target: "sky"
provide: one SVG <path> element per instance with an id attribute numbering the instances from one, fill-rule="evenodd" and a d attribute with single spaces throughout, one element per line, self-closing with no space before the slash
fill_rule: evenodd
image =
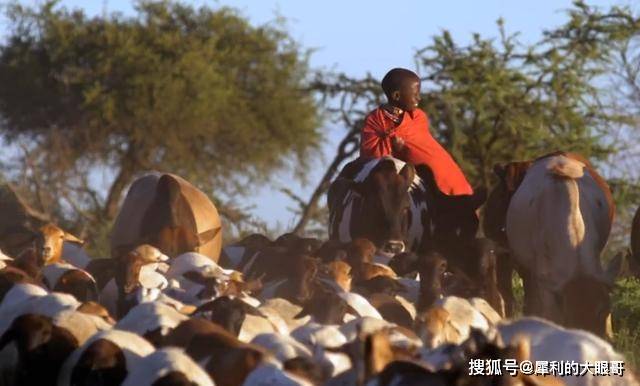
<path id="1" fill-rule="evenodd" d="M 368 72 L 379 79 L 392 67 L 416 68 L 413 59 L 415 51 L 429 44 L 431 37 L 446 29 L 460 45 L 468 42 L 474 32 L 486 36 L 497 36 L 496 19 L 503 18 L 508 32 L 519 32 L 522 43 L 533 42 L 539 39 L 543 30 L 560 25 L 566 20 L 565 10 L 571 6 L 571 0 L 451 0 L 445 1 L 423 0 L 334 0 L 312 1 L 288 0 L 251 0 L 183 1 L 197 6 L 206 5 L 214 8 L 224 6 L 236 8 L 255 25 L 272 22 L 279 16 L 286 18 L 286 25 L 291 34 L 303 47 L 315 49 L 310 61 L 312 68 L 340 71 L 352 76 L 365 76 Z M 295 224 L 295 217 L 286 207 L 293 205 L 287 198 L 272 187 L 263 187 L 246 204 L 254 205 L 253 214 L 271 225 L 278 224 L 286 228 Z M 344 129 L 330 126 L 325 128 L 328 133 L 327 140 L 323 147 L 324 161 L 318 159 L 308 176 L 308 183 L 303 186 L 292 182 L 291 176 L 284 174 L 277 176 L 275 184 L 290 187 L 302 197 L 309 197 L 331 158 Z M 133 2 L 124 0 L 62 0 L 61 4 L 71 8 L 81 8 L 91 15 L 117 11 L 127 15 L 134 13 Z M 607 8 L 613 5 L 635 4 L 630 0 L 586 0 L 587 4 Z M 22 0 L 23 4 L 38 4 L 37 0 Z"/>

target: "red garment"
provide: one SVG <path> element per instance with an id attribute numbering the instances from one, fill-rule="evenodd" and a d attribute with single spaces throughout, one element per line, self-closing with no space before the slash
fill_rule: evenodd
<path id="1" fill-rule="evenodd" d="M 368 115 L 365 121 L 365 125 L 361 132 L 360 157 L 375 157 L 392 156 L 414 165 L 425 164 L 430 167 L 433 172 L 437 185 L 442 192 L 448 195 L 467 195 L 472 194 L 473 190 L 459 167 L 448 152 L 434 139 L 429 130 L 429 123 L 426 114 L 420 109 L 404 112 L 401 123 L 396 127 L 394 122 L 385 113 L 381 106 Z M 391 140 L 395 135 L 404 140 L 404 146 L 399 153 L 394 152 Z"/>

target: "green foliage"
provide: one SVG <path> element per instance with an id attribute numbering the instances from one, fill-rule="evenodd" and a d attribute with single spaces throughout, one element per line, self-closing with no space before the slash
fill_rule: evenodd
<path id="1" fill-rule="evenodd" d="M 612 295 L 612 310 L 614 334 L 614 346 L 625 355 L 625 358 L 637 369 L 640 365 L 640 280 L 633 278 L 618 280 Z"/>
<path id="2" fill-rule="evenodd" d="M 523 281 L 521 277 L 514 271 L 512 275 L 512 286 L 514 298 L 514 316 L 518 317 L 523 315 L 524 305 L 524 290 Z"/>
<path id="3" fill-rule="evenodd" d="M 447 31 L 434 38 L 433 43 L 418 53 L 421 73 L 425 76 L 428 92 L 424 95 L 423 106 L 429 114 L 433 133 L 441 139 L 461 165 L 472 181 L 488 186 L 493 165 L 500 162 L 531 159 L 555 150 L 575 151 L 599 161 L 615 150 L 603 139 L 611 127 L 629 122 L 631 117 L 616 113 L 604 101 L 595 81 L 607 70 L 607 63 L 618 40 L 628 39 L 631 33 L 640 31 L 640 24 L 624 10 L 614 9 L 608 18 L 578 2 L 566 25 L 546 33 L 544 39 L 537 44 L 526 46 L 519 42 L 517 34 L 507 35 L 502 20 L 498 21 L 500 37 L 497 41 L 474 35 L 472 43 L 467 46 L 458 46 Z"/>
<path id="4" fill-rule="evenodd" d="M 154 169 L 174 172 L 219 195 L 247 193 L 247 181 L 268 181 L 273 171 L 295 164 L 299 171 L 308 166 L 309 151 L 318 147 L 320 136 L 316 102 L 304 87 L 308 71 L 307 56 L 281 25 L 254 26 L 232 9 L 195 8 L 171 1 L 137 3 L 135 16 L 127 17 L 117 14 L 89 19 L 82 11 L 70 11 L 49 0 L 39 8 L 31 9 L 15 3 L 8 7 L 10 34 L 0 49 L 0 132 L 12 143 L 27 141 L 34 151 L 47 149 L 37 163 L 48 175 L 57 175 L 61 184 L 65 186 L 70 168 L 80 175 L 93 168 L 111 167 L 117 173 L 108 195 L 96 195 L 103 206 L 114 206 L 127 183 L 141 170 Z"/>

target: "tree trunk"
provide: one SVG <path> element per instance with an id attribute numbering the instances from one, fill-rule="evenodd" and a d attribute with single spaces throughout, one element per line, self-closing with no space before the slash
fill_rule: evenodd
<path id="1" fill-rule="evenodd" d="M 123 163 L 118 174 L 110 187 L 109 191 L 103 210 L 103 218 L 107 220 L 113 220 L 116 216 L 118 212 L 119 206 L 125 187 L 128 185 L 135 174 L 136 169 L 132 164 Z"/>

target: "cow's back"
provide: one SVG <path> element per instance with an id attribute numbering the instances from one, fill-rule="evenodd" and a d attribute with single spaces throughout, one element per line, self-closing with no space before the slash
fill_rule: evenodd
<path id="1" fill-rule="evenodd" d="M 194 231 L 201 233 L 209 230 L 221 228 L 221 221 L 217 210 L 209 198 L 205 194 L 190 183 L 179 176 L 171 174 L 171 176 L 180 183 L 181 193 L 188 203 L 192 218 L 196 228 Z M 222 233 L 218 232 L 214 238 L 199 246 L 195 252 L 202 254 L 211 258 L 216 261 L 218 260 L 221 252 L 222 244 Z"/>
<path id="2" fill-rule="evenodd" d="M 127 194 L 113 226 L 110 239 L 111 245 L 112 257 L 119 252 L 120 247 L 130 248 L 148 241 L 143 239 L 147 235 L 149 226 L 159 228 L 164 225 L 169 226 L 175 224 L 163 223 L 172 221 L 168 218 L 162 218 L 162 224 L 144 224 L 145 219 L 154 218 L 147 215 L 152 205 L 156 205 L 158 183 L 164 174 L 153 172 L 135 180 Z M 181 210 L 177 220 L 191 232 L 200 233 L 221 228 L 221 221 L 216 208 L 205 194 L 183 178 L 173 174 L 166 174 L 179 184 Z M 222 232 L 218 232 L 213 237 L 193 251 L 207 256 L 217 262 L 222 248 Z"/>
<path id="3" fill-rule="evenodd" d="M 599 182 L 592 175 L 591 169 L 578 160 L 562 155 L 555 155 L 537 160 L 528 171 L 522 183 L 513 196 L 507 214 L 506 227 L 509 244 L 513 251 L 517 264 L 530 271 L 556 289 L 560 289 L 576 272 L 579 267 L 584 272 L 600 276 L 599 255 L 605 244 L 611 227 L 610 212 L 611 208 L 607 193 Z"/>

